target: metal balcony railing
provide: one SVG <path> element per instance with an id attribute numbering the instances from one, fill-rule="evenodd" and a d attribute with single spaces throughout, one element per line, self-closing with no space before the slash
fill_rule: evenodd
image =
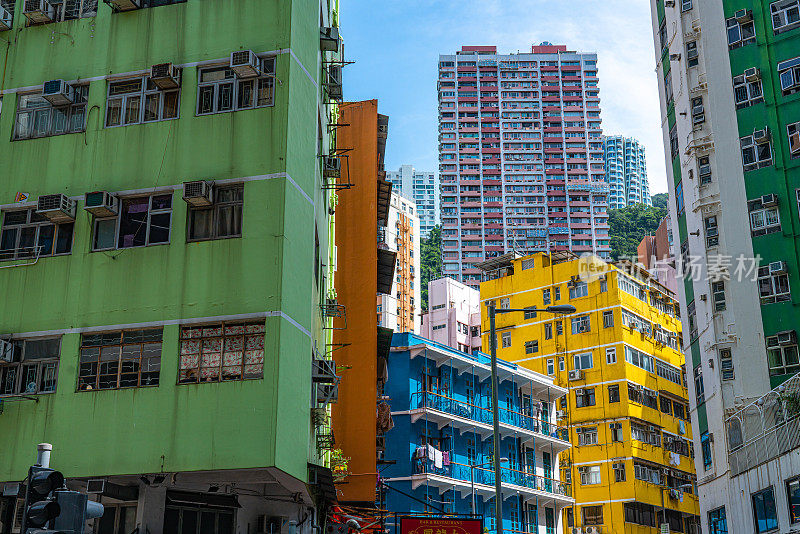
<path id="1" fill-rule="evenodd" d="M 470 420 L 491 425 L 493 420 L 491 407 L 481 406 L 452 398 L 444 394 L 428 391 L 424 391 L 412 394 L 411 401 L 411 409 L 433 409 Z M 515 411 L 500 407 L 499 412 L 500 422 L 564 441 L 568 441 L 568 429 L 546 421 Z"/>
<path id="2" fill-rule="evenodd" d="M 448 465 L 438 468 L 432 465 L 428 458 L 419 458 L 414 460 L 414 474 L 434 474 L 460 480 L 468 483 L 472 481 L 471 472 L 474 477 L 474 483 L 493 487 L 495 479 L 494 471 L 492 467 L 472 467 L 466 464 L 452 462 Z M 571 497 L 571 485 L 557 480 L 506 467 L 501 467 L 501 482 L 567 497 Z"/>

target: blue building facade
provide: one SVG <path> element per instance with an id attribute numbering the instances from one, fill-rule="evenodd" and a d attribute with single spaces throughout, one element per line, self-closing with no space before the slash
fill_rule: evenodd
<path id="1" fill-rule="evenodd" d="M 394 428 L 387 433 L 381 478 L 390 488 L 383 490 L 386 509 L 400 513 L 475 513 L 484 515 L 486 528 L 494 529 L 494 483 L 490 358 L 482 353 L 468 354 L 409 333 L 393 334 L 385 394 L 390 398 Z M 566 429 L 556 425 L 556 401 L 567 392 L 554 384 L 550 378 L 501 360 L 499 364 L 499 400 L 501 435 L 500 453 L 503 489 L 503 527 L 506 532 L 553 534 L 560 531 L 561 509 L 573 504 L 570 486 L 559 480 L 558 454 L 570 448 Z"/>
<path id="2" fill-rule="evenodd" d="M 603 143 L 606 176 L 606 180 L 609 185 L 608 209 L 617 209 L 640 203 L 648 206 L 652 205 L 648 180 L 644 146 L 637 139 L 621 136 L 604 136 Z"/>

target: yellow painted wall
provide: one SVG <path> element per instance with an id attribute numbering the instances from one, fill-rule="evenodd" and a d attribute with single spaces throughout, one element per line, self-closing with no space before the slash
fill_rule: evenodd
<path id="1" fill-rule="evenodd" d="M 521 311 L 497 315 L 497 354 L 499 358 L 520 364 L 536 372 L 553 375 L 557 384 L 570 388 L 566 413 L 562 423 L 569 425 L 573 449 L 569 457 L 560 457 L 562 468 L 570 470 L 576 504 L 574 508 L 575 526 L 581 526 L 581 505 L 589 503 L 603 504 L 603 533 L 652 532 L 656 529 L 624 522 L 623 501 L 631 500 L 680 511 L 688 515 L 698 515 L 698 505 L 694 494 L 684 493 L 683 503 L 669 498 L 669 491 L 657 485 L 635 479 L 633 459 L 640 459 L 694 475 L 694 464 L 691 458 L 681 455 L 679 465 L 669 465 L 669 452 L 664 448 L 631 439 L 631 417 L 692 442 L 692 431 L 688 420 L 683 421 L 683 435 L 680 420 L 674 416 L 629 400 L 627 383 L 635 383 L 674 399 L 681 399 L 688 419 L 688 393 L 684 379 L 681 385 L 625 361 L 625 344 L 679 368 L 685 363 L 681 351 L 659 343 L 651 336 L 622 325 L 622 308 L 631 312 L 680 336 L 680 320 L 651 306 L 651 293 L 647 290 L 647 302 L 618 288 L 618 279 L 623 276 L 617 268 L 597 260 L 595 264 L 607 272 L 605 285 L 598 276 L 588 278 L 588 296 L 570 299 L 569 284 L 572 278 L 579 276 L 586 263 L 577 259 L 551 265 L 547 253 L 526 257 L 526 269 L 522 269 L 522 259 L 513 260 L 514 273 L 481 283 L 483 350 L 489 352 L 488 320 L 485 303 L 492 298 L 498 308 L 546 307 L 543 290 L 550 290 L 551 304 L 570 304 L 578 308 L 574 316 L 558 317 L 545 313 L 526 319 Z M 580 380 L 569 380 L 568 374 L 574 367 L 574 354 L 592 352 L 593 365 Z M 581 486 L 578 465 L 601 465 L 601 484 Z M 598 445 L 579 445 L 575 427 L 598 426 Z M 595 387 L 595 406 L 576 408 L 575 388 Z M 648 284 L 645 272 L 638 281 L 647 288 L 658 290 L 657 296 L 671 306 L 677 306 L 674 296 L 656 283 Z M 571 317 L 589 314 L 590 330 L 584 333 L 571 333 Z M 613 482 L 612 463 L 625 462 L 626 482 Z M 613 422 L 622 424 L 623 442 L 612 442 L 609 425 Z M 608 386 L 618 385 L 620 402 L 609 403 Z M 605 350 L 610 347 L 616 347 L 616 363 L 607 363 Z M 613 326 L 604 327 L 603 311 L 613 312 Z M 538 341 L 538 352 L 526 353 L 525 342 Z M 510 332 L 511 347 L 502 347 L 502 332 Z M 545 339 L 545 324 L 552 324 L 553 338 Z M 554 321 L 563 323 L 563 334 L 559 335 Z M 564 366 L 560 369 L 559 358 L 564 358 Z M 556 287 L 560 293 L 560 299 L 556 299 Z"/>

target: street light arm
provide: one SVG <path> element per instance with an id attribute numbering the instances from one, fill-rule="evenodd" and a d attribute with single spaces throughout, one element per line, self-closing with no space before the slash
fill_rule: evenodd
<path id="1" fill-rule="evenodd" d="M 559 314 L 571 314 L 576 312 L 577 310 L 573 305 L 555 305 L 553 306 L 549 306 L 545 308 L 537 308 L 533 307 L 524 309 L 495 308 L 495 313 L 500 314 L 515 312 L 537 312 Z"/>

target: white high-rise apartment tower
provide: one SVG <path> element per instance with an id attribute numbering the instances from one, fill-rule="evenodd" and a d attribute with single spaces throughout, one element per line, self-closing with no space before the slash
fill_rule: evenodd
<path id="1" fill-rule="evenodd" d="M 420 237 L 423 239 L 427 238 L 431 230 L 440 223 L 439 187 L 439 183 L 434 172 L 416 170 L 412 165 L 403 165 L 396 171 L 387 171 L 386 177 L 393 185 L 393 191 L 410 200 L 416 204 L 417 214 L 420 220 Z"/>

